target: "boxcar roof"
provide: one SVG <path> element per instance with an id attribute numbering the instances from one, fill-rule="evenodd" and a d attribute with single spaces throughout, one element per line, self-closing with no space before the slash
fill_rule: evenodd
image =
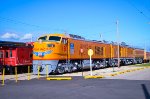
<path id="1" fill-rule="evenodd" d="M 6 41 L 0 41 L 0 47 L 21 47 L 28 46 L 26 43 L 22 42 L 18 42 Z"/>

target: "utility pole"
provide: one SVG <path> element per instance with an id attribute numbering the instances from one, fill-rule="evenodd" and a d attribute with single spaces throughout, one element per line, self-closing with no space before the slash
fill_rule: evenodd
<path id="1" fill-rule="evenodd" d="M 116 24 L 116 28 L 117 40 L 117 45 L 118 49 L 117 47 L 118 51 L 117 49 L 118 55 L 118 67 L 120 67 L 120 57 L 119 53 L 120 55 L 119 51 L 120 53 L 119 44 L 119 36 L 118 25 L 119 23 L 117 19 Z"/>
<path id="2" fill-rule="evenodd" d="M 100 39 L 102 42 L 102 33 L 100 33 Z"/>
<path id="3" fill-rule="evenodd" d="M 145 40 L 144 52 L 144 61 L 145 63 L 147 59 L 146 52 L 146 42 Z"/>

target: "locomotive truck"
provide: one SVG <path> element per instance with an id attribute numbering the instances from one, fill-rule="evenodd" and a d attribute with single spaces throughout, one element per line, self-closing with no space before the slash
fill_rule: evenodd
<path id="1" fill-rule="evenodd" d="M 61 73 L 70 72 L 78 70 L 90 68 L 90 63 L 88 54 L 88 49 L 93 49 L 94 53 L 92 57 L 92 67 L 94 68 L 98 68 L 112 66 L 117 66 L 118 61 L 117 60 L 118 52 L 117 48 L 117 44 L 113 43 L 106 43 L 99 41 L 86 40 L 86 39 L 80 36 L 71 34 L 46 34 L 48 35 L 43 35 L 40 37 L 38 39 L 34 44 L 33 53 L 33 73 L 36 74 L 39 72 L 42 74 L 50 73 Z M 133 64 L 138 63 L 142 63 L 144 59 L 145 55 L 149 55 L 149 52 L 146 53 L 148 54 L 144 54 L 144 49 L 139 49 L 120 44 L 119 47 L 120 64 L 123 65 Z"/>

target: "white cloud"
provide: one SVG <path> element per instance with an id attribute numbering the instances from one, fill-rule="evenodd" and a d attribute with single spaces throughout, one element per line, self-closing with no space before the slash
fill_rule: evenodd
<path id="1" fill-rule="evenodd" d="M 18 39 L 20 37 L 16 34 L 12 33 L 5 33 L 5 34 L 1 36 L 1 38 L 6 39 Z"/>
<path id="2" fill-rule="evenodd" d="M 28 33 L 30 34 L 26 34 L 20 39 L 23 40 L 28 40 L 32 38 L 32 34 Z"/>

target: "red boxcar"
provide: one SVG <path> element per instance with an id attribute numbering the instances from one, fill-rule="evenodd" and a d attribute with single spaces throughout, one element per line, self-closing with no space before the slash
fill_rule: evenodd
<path id="1" fill-rule="evenodd" d="M 10 71 L 14 68 L 12 67 L 18 66 L 20 68 L 21 66 L 21 68 L 29 66 L 32 66 L 32 43 L 28 43 L 12 42 L 4 41 L 0 41 L 0 65 L 1 67 L 5 67 L 7 71 L 8 71 L 12 72 Z"/>

